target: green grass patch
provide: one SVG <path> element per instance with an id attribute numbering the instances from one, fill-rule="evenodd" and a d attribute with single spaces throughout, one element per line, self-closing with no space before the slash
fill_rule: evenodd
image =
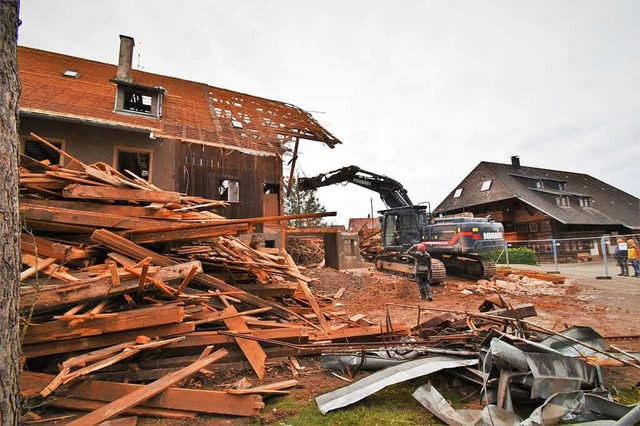
<path id="1" fill-rule="evenodd" d="M 324 415 L 320 412 L 314 398 L 310 401 L 298 401 L 292 398 L 283 399 L 272 404 L 268 403 L 264 410 L 269 413 L 268 418 L 262 418 L 262 422 L 275 425 L 306 426 L 325 425 L 393 425 L 435 425 L 443 423 L 434 416 L 412 397 L 412 393 L 430 379 L 432 383 L 448 400 L 458 401 L 462 396 L 448 390 L 446 380 L 437 376 L 416 379 L 388 387 L 358 402 L 343 408 L 337 409 Z M 460 407 L 461 404 L 453 402 L 455 407 Z"/>

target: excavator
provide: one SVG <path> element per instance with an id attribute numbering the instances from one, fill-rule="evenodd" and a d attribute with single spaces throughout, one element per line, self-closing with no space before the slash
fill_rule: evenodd
<path id="1" fill-rule="evenodd" d="M 376 268 L 411 275 L 415 274 L 413 257 L 405 253 L 414 243 L 423 242 L 432 258 L 431 283 L 442 282 L 446 276 L 462 276 L 474 279 L 489 279 L 496 275 L 496 267 L 494 261 L 480 254 L 487 251 L 501 250 L 505 244 L 503 227 L 501 223 L 491 221 L 490 218 L 464 217 L 433 217 L 428 203 L 413 204 L 406 190 L 401 183 L 389 177 L 373 173 L 352 165 L 313 177 L 299 178 L 298 183 L 301 190 L 312 190 L 329 185 L 351 183 L 378 193 L 387 208 L 378 212 L 380 215 L 383 251 L 375 259 Z"/>

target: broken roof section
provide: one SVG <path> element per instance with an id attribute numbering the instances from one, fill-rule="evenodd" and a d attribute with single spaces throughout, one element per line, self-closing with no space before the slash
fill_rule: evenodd
<path id="1" fill-rule="evenodd" d="M 155 137 L 236 149 L 261 154 L 278 155 L 288 150 L 284 144 L 299 138 L 325 143 L 332 148 L 341 142 L 315 120 L 311 114 L 291 104 L 250 95 L 191 81 L 134 70 L 130 73 L 134 84 L 165 91 L 162 103 L 161 118 L 116 112 L 114 107 L 117 90 L 116 65 L 108 64 L 22 46 L 18 49 L 18 61 L 20 77 L 22 82 L 21 114 L 143 132 L 154 132 Z"/>

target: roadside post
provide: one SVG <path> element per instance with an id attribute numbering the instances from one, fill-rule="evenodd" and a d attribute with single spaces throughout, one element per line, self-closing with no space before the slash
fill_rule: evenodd
<path id="1" fill-rule="evenodd" d="M 505 254 L 506 262 L 507 266 L 510 266 L 509 259 L 509 245 L 507 241 L 505 241 Z"/>
<path id="2" fill-rule="evenodd" d="M 547 273 L 550 273 L 559 274 L 557 256 L 557 251 L 556 240 L 554 239 L 552 239 L 552 250 L 554 262 L 554 271 L 550 271 Z"/>
<path id="3" fill-rule="evenodd" d="M 601 244 L 602 258 L 604 263 L 604 267 L 605 275 L 603 276 L 597 276 L 596 279 L 611 279 L 611 276 L 609 276 L 608 271 L 607 253 L 606 240 L 605 235 L 601 235 Z"/>

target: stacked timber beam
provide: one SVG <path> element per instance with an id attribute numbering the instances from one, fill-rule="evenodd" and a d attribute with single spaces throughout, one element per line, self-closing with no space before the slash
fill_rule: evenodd
<path id="1" fill-rule="evenodd" d="M 35 135 L 31 135 L 59 153 L 67 165 L 53 165 L 22 156 L 20 213 L 25 227 L 22 237 L 23 265 L 20 306 L 23 334 L 22 345 L 25 369 L 22 376 L 23 396 L 37 398 L 37 404 L 91 412 L 72 421 L 75 425 L 98 424 L 120 414 L 177 418 L 187 418 L 202 414 L 249 416 L 259 413 L 264 395 L 287 393 L 283 389 L 297 384 L 293 381 L 270 383 L 270 372 L 276 364 L 296 365 L 295 356 L 320 353 L 321 344 L 358 341 L 375 342 L 406 335 L 410 328 L 404 324 L 355 323 L 349 314 L 332 306 L 331 298 L 317 298 L 312 291 L 312 279 L 303 275 L 286 251 L 260 248 L 245 243 L 240 234 L 251 233 L 254 223 L 318 216 L 305 215 L 229 220 L 211 211 L 225 203 L 163 191 L 135 175 L 126 176 L 103 163 L 86 165 Z M 249 371 L 261 385 L 241 390 L 181 389 L 180 384 L 193 374 L 213 375 L 235 369 Z"/>

